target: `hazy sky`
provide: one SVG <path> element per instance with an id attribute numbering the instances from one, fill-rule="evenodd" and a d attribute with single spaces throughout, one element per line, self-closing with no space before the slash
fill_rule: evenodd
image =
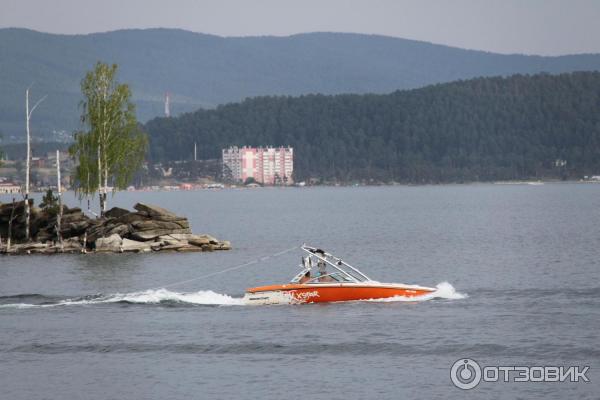
<path id="1" fill-rule="evenodd" d="M 0 27 L 24 27 L 52 33 L 86 33 L 128 28 L 171 27 L 224 36 L 285 35 L 303 32 L 326 31 L 372 33 L 420 40 L 466 48 L 505 53 L 519 53 L 553 55 L 591 52 L 600 53 L 600 0 L 369 0 L 108 0 L 0 0 Z"/>

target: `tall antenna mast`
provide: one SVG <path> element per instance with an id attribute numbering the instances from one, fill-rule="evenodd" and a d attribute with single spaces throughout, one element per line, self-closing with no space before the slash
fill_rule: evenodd
<path id="1" fill-rule="evenodd" d="M 170 95 L 167 91 L 165 94 L 165 111 L 164 109 L 165 115 L 166 117 L 170 117 Z"/>

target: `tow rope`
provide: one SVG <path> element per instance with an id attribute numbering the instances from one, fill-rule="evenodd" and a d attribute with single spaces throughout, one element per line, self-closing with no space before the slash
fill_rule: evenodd
<path id="1" fill-rule="evenodd" d="M 222 270 L 203 275 L 198 277 L 182 281 L 177 282 L 155 288 L 152 290 L 156 290 L 180 285 L 198 280 L 204 279 L 224 273 L 232 271 L 246 267 L 269 259 L 277 257 L 292 251 L 298 249 L 298 245 L 285 250 L 266 256 L 261 257 L 251 261 L 241 264 L 226 268 Z"/>

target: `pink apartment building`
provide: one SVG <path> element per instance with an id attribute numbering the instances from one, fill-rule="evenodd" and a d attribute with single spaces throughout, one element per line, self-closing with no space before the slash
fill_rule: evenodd
<path id="1" fill-rule="evenodd" d="M 293 148 L 289 147 L 260 147 L 258 148 L 233 146 L 222 150 L 224 175 L 230 173 L 234 181 L 244 182 L 248 178 L 253 178 L 258 182 L 267 185 L 281 184 L 290 186 L 293 182 L 292 178 L 293 168 Z"/>

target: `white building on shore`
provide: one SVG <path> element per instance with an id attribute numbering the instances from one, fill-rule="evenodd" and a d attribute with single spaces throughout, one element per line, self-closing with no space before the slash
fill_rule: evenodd
<path id="1" fill-rule="evenodd" d="M 222 150 L 223 164 L 223 169 L 224 175 L 231 174 L 231 178 L 235 181 L 244 182 L 249 178 L 253 178 L 257 182 L 267 185 L 289 185 L 293 184 L 293 147 L 261 147 L 255 148 L 246 146 L 242 147 L 233 146 Z"/>
<path id="2" fill-rule="evenodd" d="M 2 181 L 1 183 L 0 181 L 0 194 L 17 194 L 21 192 L 21 187 L 11 182 L 6 181 Z"/>

